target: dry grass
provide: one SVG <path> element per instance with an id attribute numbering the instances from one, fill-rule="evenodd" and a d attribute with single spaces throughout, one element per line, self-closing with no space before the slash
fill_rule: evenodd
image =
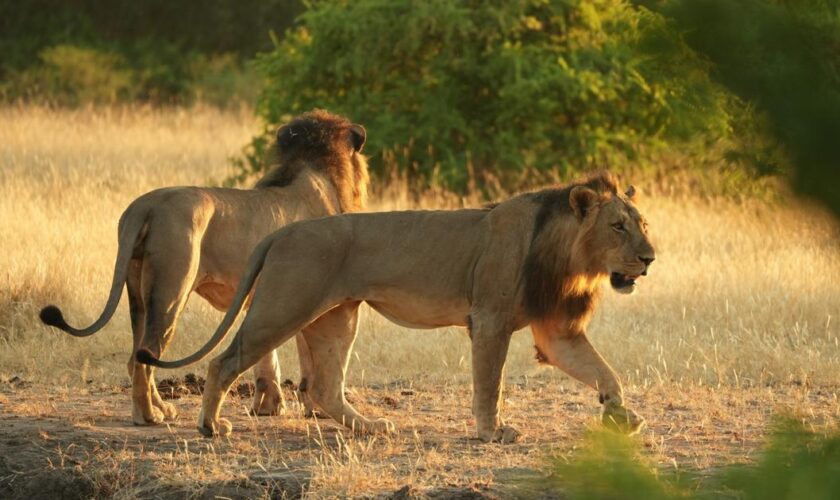
<path id="1" fill-rule="evenodd" d="M 0 108 L 0 374 L 55 387 L 118 386 L 128 382 L 125 365 L 132 342 L 125 302 L 105 330 L 88 339 L 75 339 L 44 327 L 36 320 L 39 307 L 54 302 L 62 306 L 71 322 L 83 325 L 97 316 L 104 305 L 116 250 L 116 222 L 131 199 L 155 187 L 216 182 L 230 173 L 228 161 L 259 127 L 250 116 L 226 114 L 210 109 L 183 111 L 136 109 L 53 111 L 37 108 Z M 589 336 L 626 381 L 632 399 L 652 412 L 660 411 L 644 398 L 673 391 L 705 395 L 703 386 L 726 391 L 789 387 L 791 383 L 835 391 L 840 384 L 840 252 L 837 227 L 818 211 L 791 203 L 784 205 L 692 198 L 652 197 L 642 202 L 658 247 L 658 260 L 633 297 L 618 296 L 605 289 L 603 303 L 592 323 Z M 438 388 L 441 395 L 428 405 L 440 404 L 459 412 L 451 422 L 438 412 L 438 424 L 415 416 L 436 433 L 463 436 L 468 422 L 469 343 L 462 329 L 415 332 L 397 327 L 365 310 L 349 374 L 349 383 L 368 391 L 395 381 L 402 386 Z M 283 425 L 283 430 L 306 436 L 310 455 L 294 459 L 309 462 L 317 491 L 347 494 L 378 491 L 411 481 L 427 485 L 445 483 L 464 470 L 459 466 L 446 473 L 455 446 L 441 437 L 442 446 L 412 445 L 405 431 L 391 455 L 386 444 L 357 440 L 323 443 L 303 421 Z M 557 371 L 536 365 L 528 332 L 515 334 L 507 364 L 508 382 L 523 387 L 505 412 L 532 430 L 529 444 L 540 443 L 543 425 L 525 395 L 535 380 L 545 388 L 539 393 L 557 409 L 572 414 L 582 409 L 565 406 L 568 391 L 555 403 L 555 388 L 577 386 Z M 206 339 L 221 317 L 197 297 L 188 305 L 169 358 L 191 352 Z M 247 459 L 228 451 L 190 455 L 174 450 L 160 462 L 187 466 L 204 481 L 225 479 Z M 401 185 L 381 189 L 372 209 L 457 206 L 468 202 L 439 192 L 415 198 Z M 270 461 L 285 460 L 271 440 L 268 436 L 225 443 Z M 498 459 L 512 464 L 533 463 L 526 448 L 500 452 Z M 283 366 L 290 379 L 296 377 L 297 365 L 292 344 L 282 347 Z M 107 418 L 128 421 L 128 406 L 122 406 Z M 39 415 L 51 415 L 56 409 L 31 400 Z M 113 445 L 109 445 L 113 467 L 123 467 Z M 836 395 L 822 413 L 836 414 Z M 545 430 L 548 441 L 569 435 Z M 379 404 L 366 407 L 370 414 L 383 413 Z M 351 478 L 360 471 L 367 487 Z M 579 399 L 588 402 L 594 397 L 584 390 Z M 205 364 L 188 370 L 203 374 Z M 488 465 L 477 458 L 478 470 Z M 400 411 L 419 411 L 414 405 Z M 587 405 L 590 416 L 598 409 Z"/>
<path id="2" fill-rule="evenodd" d="M 129 354 L 130 336 L 125 302 L 106 330 L 87 340 L 72 339 L 40 325 L 35 313 L 48 302 L 60 303 L 74 323 L 85 323 L 96 317 L 104 305 L 116 250 L 116 221 L 131 199 L 151 189 L 169 185 L 207 184 L 230 174 L 227 158 L 237 153 L 258 125 L 246 115 L 223 114 L 210 109 L 187 111 L 122 110 L 57 112 L 36 108 L 8 108 L 0 111 L 0 232 L 3 236 L 0 246 L 0 365 L 3 371 L 39 381 L 73 382 L 91 378 L 112 383 L 125 381 L 123 365 Z M 819 213 L 799 207 L 652 197 L 642 202 L 659 249 L 657 262 L 634 296 L 618 296 L 605 289 L 603 304 L 590 329 L 593 340 L 629 382 L 643 384 L 673 381 L 738 384 L 798 380 L 835 385 L 839 380 L 840 252 L 836 229 Z M 469 380 L 469 347 L 463 331 L 412 332 L 397 327 L 374 314 L 364 314 L 350 375 L 354 384 L 418 378 Z M 195 297 L 184 314 L 171 356 L 189 352 L 206 339 L 221 316 Z M 374 210 L 458 205 L 458 198 L 429 195 L 416 200 L 399 184 L 374 201 Z M 508 376 L 514 378 L 554 373 L 533 364 L 528 333 L 516 334 L 509 358 Z M 285 346 L 283 360 L 291 376 L 296 369 L 292 346 Z"/>

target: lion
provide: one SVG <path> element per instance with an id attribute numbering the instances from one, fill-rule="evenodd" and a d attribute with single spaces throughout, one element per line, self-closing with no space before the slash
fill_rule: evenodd
<path id="1" fill-rule="evenodd" d="M 152 367 L 135 364 L 134 350 L 142 348 L 161 356 L 173 338 L 177 320 L 191 293 L 195 292 L 218 310 L 225 311 L 231 306 L 237 284 L 246 269 L 248 255 L 263 238 L 277 229 L 298 220 L 360 210 L 364 207 L 369 180 L 366 159 L 361 152 L 366 140 L 364 127 L 322 110 L 316 110 L 301 115 L 279 129 L 276 135 L 277 166 L 256 183 L 255 189 L 183 187 L 158 189 L 141 196 L 129 205 L 120 218 L 118 233 L 119 243 L 111 289 L 104 311 L 93 324 L 83 329 L 69 326 L 56 306 L 45 307 L 40 315 L 43 322 L 78 337 L 89 336 L 101 329 L 112 317 L 120 300 L 123 285 L 127 287 L 134 342 L 128 370 L 132 383 L 132 418 L 136 425 L 153 425 L 178 416 L 175 407 L 161 399 L 156 387 Z M 256 391 L 251 412 L 259 415 L 278 414 L 284 407 L 277 354 L 266 352 L 255 368 Z M 301 385 L 305 387 L 311 370 L 309 353 L 303 337 L 298 337 L 298 347 L 302 376 Z M 329 326 L 333 320 L 327 314 L 322 321 Z M 317 322 L 307 326 L 312 331 L 320 328 Z"/>
<path id="2" fill-rule="evenodd" d="M 344 375 L 355 334 L 355 312 L 362 301 L 395 323 L 412 328 L 434 328 L 454 325 L 468 327 L 472 345 L 473 406 L 478 438 L 484 441 L 513 442 L 520 433 L 498 417 L 503 368 L 512 333 L 530 324 L 538 360 L 557 367 L 598 391 L 604 422 L 631 434 L 640 430 L 645 420 L 626 407 L 618 376 L 585 337 L 586 327 L 597 301 L 600 284 L 607 280 L 617 292 L 632 293 L 639 277 L 646 274 L 656 255 L 647 233 L 647 223 L 634 205 L 634 188 L 622 194 L 610 173 L 600 173 L 577 183 L 518 195 L 491 208 L 448 211 L 418 211 L 348 214 L 291 224 L 267 237 L 256 248 L 226 316 L 211 339 L 199 351 L 179 361 L 161 362 L 152 352 L 138 350 L 138 361 L 165 368 L 181 367 L 203 358 L 221 342 L 253 288 L 252 303 L 232 344 L 210 363 L 197 427 L 206 437 L 231 433 L 231 422 L 220 418 L 220 408 L 228 388 L 244 370 L 328 311 L 332 314 L 330 327 L 304 332 L 312 354 L 313 371 L 308 394 L 319 408 L 337 421 L 360 432 L 392 432 L 394 424 L 384 419 L 370 420 L 359 414 L 344 398 Z"/>

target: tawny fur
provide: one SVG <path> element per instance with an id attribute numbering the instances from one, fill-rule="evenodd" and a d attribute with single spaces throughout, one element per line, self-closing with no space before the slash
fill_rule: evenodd
<path id="1" fill-rule="evenodd" d="M 372 421 L 359 414 L 343 397 L 344 374 L 356 332 L 344 328 L 362 300 L 394 322 L 419 329 L 453 325 L 470 326 L 474 391 L 473 410 L 480 439 L 508 442 L 519 434 L 500 420 L 498 412 L 502 370 L 512 332 L 531 325 L 538 357 L 595 388 L 605 403 L 604 420 L 616 420 L 628 430 L 637 431 L 643 420 L 625 407 L 618 377 L 585 338 L 585 328 L 596 302 L 596 293 L 603 279 L 613 273 L 622 289 L 634 286 L 634 279 L 645 272 L 654 255 L 641 215 L 608 174 L 600 174 L 578 183 L 520 195 L 489 209 L 349 214 L 293 224 L 267 237 L 254 251 L 233 303 L 213 337 L 198 352 L 182 360 L 162 363 L 153 353 L 139 352 L 139 361 L 169 368 L 182 366 L 201 359 L 221 342 L 253 288 L 253 302 L 232 344 L 210 363 L 198 429 L 208 435 L 229 433 L 230 423 L 218 416 L 226 390 L 238 375 L 263 356 L 328 311 L 348 315 L 336 328 L 305 334 L 315 369 L 308 391 L 315 403 L 336 420 L 360 431 L 389 431 L 393 426 L 385 420 Z"/>
<path id="2" fill-rule="evenodd" d="M 365 129 L 338 116 L 318 110 L 302 115 L 280 128 L 277 135 L 277 165 L 252 189 L 184 187 L 159 189 L 143 195 L 130 204 L 120 219 L 118 252 L 110 295 L 102 316 L 89 328 L 77 329 L 67 325 L 58 307 L 50 306 L 42 310 L 42 320 L 78 337 L 93 334 L 108 322 L 116 309 L 124 285 L 128 290 L 134 342 L 128 368 L 133 384 L 133 420 L 137 425 L 155 424 L 176 415 L 174 407 L 160 399 L 150 367 L 134 364 L 134 351 L 141 347 L 160 356 L 173 338 L 177 319 L 191 292 L 196 292 L 219 310 L 226 310 L 231 304 L 235 288 L 246 268 L 248 254 L 267 235 L 291 222 L 359 210 L 364 206 L 368 181 L 367 164 L 361 150 L 365 140 Z M 252 409 L 258 414 L 277 413 L 282 407 L 278 362 L 275 353 L 268 352 L 255 368 L 258 389 Z M 300 336 L 298 343 L 302 373 L 309 373 L 311 364 L 308 349 Z"/>

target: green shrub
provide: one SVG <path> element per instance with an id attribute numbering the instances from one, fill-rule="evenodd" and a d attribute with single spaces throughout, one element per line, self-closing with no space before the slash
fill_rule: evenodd
<path id="1" fill-rule="evenodd" d="M 0 98 L 6 101 L 23 100 L 75 106 L 81 104 L 121 101 L 138 101 L 156 104 L 188 104 L 200 99 L 224 105 L 253 99 L 259 79 L 244 63 L 258 51 L 272 48 L 270 31 L 283 31 L 303 7 L 298 0 L 145 0 L 141 2 L 134 0 L 75 0 L 71 2 L 16 1 L 0 0 Z"/>
<path id="2" fill-rule="evenodd" d="M 5 100 L 24 100 L 64 106 L 77 106 L 87 104 L 110 104 L 137 101 L 159 104 L 189 104 L 199 101 L 222 107 L 235 106 L 253 102 L 256 97 L 259 77 L 234 54 L 205 55 L 200 53 L 182 54 L 173 45 L 146 40 L 118 52 L 71 45 L 60 45 L 44 49 L 40 55 L 41 64 L 12 74 L 0 87 Z"/>
<path id="3" fill-rule="evenodd" d="M 712 139 L 728 134 L 731 98 L 708 79 L 708 66 L 683 43 L 678 32 L 662 16 L 622 0 L 489 2 L 471 1 L 356 0 L 314 2 L 273 51 L 259 56 L 257 66 L 268 82 L 258 101 L 258 112 L 272 127 L 303 111 L 320 106 L 349 116 L 369 128 L 368 153 L 374 156 L 373 167 L 381 173 L 386 163 L 430 183 L 463 190 L 473 179 L 500 178 L 510 188 L 610 163 L 667 142 L 702 137 Z M 261 151 L 256 140 L 245 163 L 258 170 Z"/>
<path id="4" fill-rule="evenodd" d="M 786 419 L 777 422 L 776 428 L 762 457 L 757 466 L 733 466 L 723 472 L 721 484 L 725 490 L 740 492 L 739 498 L 760 500 L 769 498 L 790 499 L 827 500 L 840 498 L 840 433 L 826 437 L 807 430 L 802 424 L 794 420 Z"/>
<path id="5" fill-rule="evenodd" d="M 687 34 L 687 42 L 714 63 L 716 78 L 736 95 L 761 110 L 770 134 L 783 148 L 793 167 L 793 185 L 799 192 L 818 198 L 840 217 L 840 150 L 837 146 L 837 138 L 840 131 L 840 2 L 832 0 L 670 0 L 649 3 L 656 6 Z M 778 155 L 763 155 L 771 163 L 779 160 Z"/>
<path id="6" fill-rule="evenodd" d="M 133 73 L 126 65 L 124 59 L 117 54 L 71 45 L 59 45 L 43 50 L 40 55 L 43 65 L 29 69 L 13 76 L 7 87 L 7 93 L 14 93 L 14 97 L 29 98 L 37 97 L 57 104 L 76 105 L 83 103 L 112 103 L 133 97 Z"/>
<path id="7" fill-rule="evenodd" d="M 235 54 L 226 53 L 212 56 L 199 55 L 190 63 L 190 93 L 195 100 L 223 107 L 244 103 L 254 103 L 259 90 L 259 78 L 250 66 L 242 64 Z"/>
<path id="8" fill-rule="evenodd" d="M 553 459 L 549 467 L 550 476 L 540 482 L 525 485 L 530 492 L 562 492 L 565 497 L 576 499 L 664 499 L 712 498 L 765 499 L 769 498 L 823 500 L 840 498 L 840 431 L 827 435 L 808 430 L 800 421 L 786 417 L 777 419 L 764 451 L 755 465 L 731 465 L 722 467 L 715 475 L 694 475 L 688 472 L 659 471 L 645 458 L 635 442 L 627 437 L 604 431 L 589 433 L 580 449 L 569 457 Z"/>
<path id="9" fill-rule="evenodd" d="M 637 498 L 649 500 L 668 500 L 685 496 L 678 479 L 670 475 L 662 478 L 656 469 L 642 454 L 632 439 L 609 431 L 590 431 L 579 451 L 569 458 L 558 458 L 551 464 L 550 475 L 541 486 L 546 490 L 561 491 L 576 499 L 626 499 Z"/>

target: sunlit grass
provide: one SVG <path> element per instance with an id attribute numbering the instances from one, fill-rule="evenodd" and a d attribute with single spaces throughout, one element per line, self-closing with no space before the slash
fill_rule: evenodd
<path id="1" fill-rule="evenodd" d="M 641 196 L 658 249 L 657 260 L 634 296 L 618 296 L 607 289 L 590 329 L 593 342 L 626 381 L 629 400 L 649 421 L 641 453 L 635 442 L 603 442 L 583 453 L 578 438 L 582 427 L 597 420 L 599 407 L 591 391 L 534 362 L 529 332 L 515 334 L 508 359 L 504 417 L 525 432 L 525 443 L 507 446 L 474 444 L 469 400 L 470 348 L 464 329 L 413 331 L 397 327 L 365 308 L 349 372 L 351 395 L 360 411 L 396 421 L 398 436 L 354 438 L 337 432 L 332 422 L 314 422 L 293 414 L 267 420 L 244 416 L 250 400 L 230 398 L 222 411 L 238 425 L 232 441 L 198 440 L 192 424 L 199 408 L 196 396 L 176 401 L 182 417 L 169 428 L 119 427 L 129 420 L 128 393 L 107 387 L 129 383 L 125 367 L 132 346 L 125 300 L 110 324 L 97 335 L 79 340 L 40 325 L 36 312 L 47 303 L 59 303 L 72 323 L 85 324 L 100 314 L 108 291 L 116 250 L 116 229 L 118 217 L 134 197 L 160 186 L 214 184 L 231 174 L 228 160 L 261 127 L 247 114 L 222 113 L 212 109 L 160 110 L 141 108 L 58 111 L 30 107 L 0 109 L 0 381 L 16 375 L 39 384 L 0 393 L 2 411 L 34 426 L 74 426 L 73 448 L 64 441 L 43 443 L 50 452 L 60 447 L 102 495 L 161 495 L 174 491 L 199 495 L 263 469 L 308 473 L 311 496 L 370 496 L 414 485 L 419 492 L 444 485 L 485 484 L 506 487 L 505 472 L 545 465 L 545 453 L 565 455 L 564 467 L 589 464 L 590 472 L 576 474 L 577 482 L 548 485 L 573 495 L 575 487 L 629 470 L 631 482 L 597 484 L 634 498 L 691 494 L 699 483 L 690 476 L 669 476 L 670 463 L 701 468 L 751 460 L 767 417 L 777 404 L 803 407 L 819 422 L 837 418 L 836 386 L 840 385 L 840 299 L 840 253 L 837 227 L 819 212 L 802 206 L 695 196 Z M 371 210 L 448 207 L 477 204 L 481 201 L 440 192 L 414 193 L 398 178 L 374 189 Z M 195 296 L 182 316 L 170 357 L 188 354 L 206 340 L 222 316 Z M 295 379 L 298 368 L 293 344 L 281 347 L 284 375 Z M 604 452 L 628 458 L 606 470 Z M 204 363 L 174 373 L 206 372 Z M 385 396 L 399 399 L 399 409 L 382 403 Z M 413 396 L 401 396 L 399 387 L 419 388 Z M 644 192 L 644 178 L 632 180 Z M 815 383 L 830 387 L 819 395 Z M 82 443 L 98 443 L 91 452 Z M 787 477 L 773 468 L 773 477 Z"/>
<path id="2" fill-rule="evenodd" d="M 90 379 L 108 383 L 127 383 L 125 365 L 132 343 L 125 300 L 109 326 L 89 339 L 75 339 L 40 325 L 36 312 L 47 303 L 61 304 L 71 322 L 84 325 L 99 315 L 106 298 L 116 251 L 116 226 L 119 215 L 133 198 L 160 186 L 216 183 L 230 174 L 229 160 L 260 126 L 249 116 L 206 109 L 183 110 L 115 109 L 52 111 L 41 108 L 7 108 L 0 110 L 0 360 L 0 372 L 40 381 L 75 383 Z M 837 228 L 819 212 L 790 203 L 782 205 L 724 199 L 659 197 L 649 196 L 640 202 L 658 247 L 658 259 L 634 296 L 619 296 L 605 288 L 602 303 L 590 327 L 590 338 L 628 383 L 643 386 L 661 383 L 752 385 L 787 381 L 836 385 L 840 380 L 840 349 L 837 317 L 840 313 L 840 253 Z M 402 329 L 365 309 L 349 373 L 350 384 L 421 380 L 463 382 L 470 380 L 469 342 L 462 328 L 418 332 Z M 213 330 L 221 315 L 194 296 L 179 323 L 179 331 L 168 358 L 192 352 Z M 398 183 L 375 189 L 372 210 L 450 206 L 477 203 L 439 192 L 416 196 Z M 526 377 L 564 377 L 559 372 L 536 365 L 529 332 L 515 334 L 508 360 L 507 377 L 516 380 Z M 291 378 L 298 370 L 292 343 L 282 347 L 283 368 Z M 204 373 L 205 364 L 182 370 Z M 644 179 L 633 181 L 644 191 Z"/>

